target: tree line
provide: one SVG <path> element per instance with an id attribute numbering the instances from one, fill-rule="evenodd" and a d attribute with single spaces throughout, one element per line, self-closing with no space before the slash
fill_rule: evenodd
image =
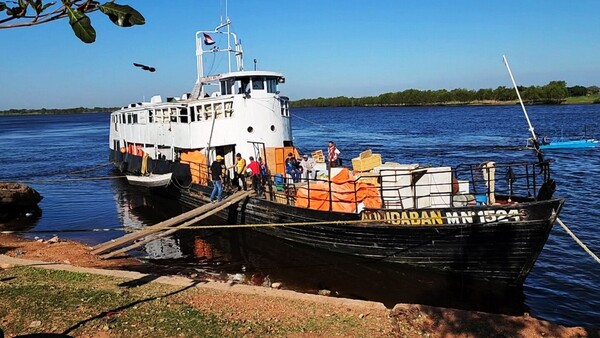
<path id="1" fill-rule="evenodd" d="M 495 89 L 486 89 L 472 90 L 461 88 L 451 89 L 427 90 L 409 89 L 398 92 L 385 93 L 377 96 L 362 97 L 358 98 L 341 96 L 329 98 L 304 99 L 292 101 L 292 107 L 337 107 L 360 106 L 411 106 L 434 105 L 472 104 L 483 103 L 507 103 L 518 100 L 515 90 L 504 86 L 500 86 Z M 598 95 L 600 91 L 600 87 L 596 86 L 585 87 L 579 86 L 567 87 L 566 81 L 552 81 L 544 86 L 518 86 L 519 92 L 526 104 L 559 104 L 564 102 L 567 97 Z"/>
<path id="2" fill-rule="evenodd" d="M 91 108 L 81 107 L 75 107 L 77 108 L 55 109 L 48 109 L 44 108 L 38 109 L 12 109 L 0 111 L 0 115 L 26 115 L 65 114 L 90 113 L 97 113 L 112 112 L 120 108 L 102 107 L 95 107 Z"/>

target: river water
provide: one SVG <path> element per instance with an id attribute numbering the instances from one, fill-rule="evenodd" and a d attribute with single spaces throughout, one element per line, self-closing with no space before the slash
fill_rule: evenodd
<path id="1" fill-rule="evenodd" d="M 151 243 L 136 253 L 174 270 L 247 278 L 251 282 L 260 282 L 266 275 L 272 281 L 282 281 L 287 288 L 307 292 L 326 289 L 339 296 L 380 301 L 391 307 L 395 303 L 416 303 L 512 314 L 528 312 L 535 317 L 567 325 L 600 326 L 600 266 L 575 243 L 556 223 L 547 244 L 522 288 L 505 289 L 483 284 L 474 284 L 440 275 L 340 256 L 271 238 L 249 230 L 209 230 L 180 232 L 176 236 Z M 28 236 L 49 237 L 56 233 L 61 237 L 94 244 L 123 235 L 122 231 L 69 231 L 76 229 L 116 229 L 154 224 L 182 211 L 177 204 L 148 194 L 145 190 L 129 186 L 113 172 L 108 163 L 108 114 L 81 114 L 44 116 L 0 116 L 0 151 L 3 155 L 0 181 L 24 181 L 43 194 L 41 218 L 19 220 L 4 227 L 26 229 Z M 518 106 L 475 107 L 312 108 L 292 110 L 294 141 L 301 151 L 326 150 L 327 140 L 335 141 L 347 163 L 365 149 L 382 154 L 384 161 L 441 165 L 494 161 L 535 160 L 535 154 L 522 148 L 529 133 L 526 120 Z M 600 148 L 590 150 L 546 152 L 545 156 L 554 159 L 553 176 L 557 183 L 557 195 L 567 198 L 560 217 L 596 255 L 600 253 L 600 198 L 597 190 L 600 185 Z M 600 105 L 569 105 L 565 106 L 531 106 L 528 111 L 537 132 L 557 138 L 579 138 L 585 135 L 600 138 Z M 78 180 L 84 178 L 104 178 L 91 180 Z"/>

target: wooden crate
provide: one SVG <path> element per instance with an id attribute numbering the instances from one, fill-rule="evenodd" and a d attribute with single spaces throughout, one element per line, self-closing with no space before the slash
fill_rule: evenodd
<path id="1" fill-rule="evenodd" d="M 360 153 L 359 158 L 363 159 L 366 158 L 371 157 L 372 155 L 372 150 L 370 149 L 367 150 Z"/>
<path id="2" fill-rule="evenodd" d="M 376 186 L 380 185 L 378 181 L 378 180 L 380 176 L 378 173 L 374 173 L 364 172 L 365 173 L 361 173 L 357 174 L 356 178 L 358 182 L 363 183 L 367 183 L 372 184 Z"/>
<path id="3" fill-rule="evenodd" d="M 317 163 L 325 163 L 325 158 L 322 150 L 316 150 L 311 153 L 312 157 L 315 161 Z"/>
<path id="4" fill-rule="evenodd" d="M 358 171 L 359 172 L 372 170 L 374 168 L 381 165 L 382 164 L 381 155 L 379 154 L 373 154 L 369 157 L 363 158 L 358 157 L 352 159 L 352 163 L 354 171 Z"/>

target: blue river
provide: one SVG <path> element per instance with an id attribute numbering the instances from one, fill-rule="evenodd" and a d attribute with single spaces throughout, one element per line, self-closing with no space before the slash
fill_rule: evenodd
<path id="1" fill-rule="evenodd" d="M 249 230 L 199 231 L 179 235 L 148 246 L 137 253 L 141 258 L 162 262 L 166 267 L 180 271 L 208 272 L 214 274 L 241 273 L 254 276 L 265 275 L 283 282 L 288 288 L 310 293 L 326 288 L 341 296 L 381 301 L 388 305 L 401 302 L 426 304 L 513 314 L 528 312 L 535 317 L 570 326 L 578 325 L 600 327 L 600 266 L 556 223 L 546 245 L 523 287 L 516 290 L 489 290 L 484 286 L 471 286 L 455 281 L 449 283 L 443 278 L 418 271 L 400 270 L 386 266 L 363 266 L 348 259 L 288 243 L 282 243 Z M 0 116 L 0 152 L 3 156 L 0 172 L 0 181 L 20 181 L 28 184 L 43 194 L 41 218 L 19 220 L 2 227 L 24 230 L 27 236 L 49 237 L 55 234 L 92 245 L 122 235 L 124 227 L 139 227 L 156 223 L 181 211 L 177 204 L 148 194 L 145 190 L 129 186 L 113 170 L 108 161 L 109 114 L 88 114 L 36 116 Z M 381 154 L 384 161 L 430 165 L 451 165 L 488 161 L 536 160 L 534 152 L 523 148 L 530 131 L 520 106 L 329 108 L 296 109 L 292 111 L 294 143 L 303 153 L 326 148 L 329 140 L 335 141 L 346 163 L 366 149 Z M 567 198 L 560 219 L 593 251 L 600 255 L 600 147 L 588 150 L 546 151 L 545 156 L 555 160 L 552 174 L 557 183 L 557 195 Z M 535 132 L 557 139 L 564 138 L 600 137 L 600 105 L 541 106 L 527 107 Z M 90 231 L 93 229 L 112 229 L 116 231 Z"/>

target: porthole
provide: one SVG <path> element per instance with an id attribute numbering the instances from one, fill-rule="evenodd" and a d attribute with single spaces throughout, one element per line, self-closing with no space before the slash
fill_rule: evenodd
<path id="1" fill-rule="evenodd" d="M 248 132 L 251 133 L 253 132 L 253 127 L 251 126 L 250 125 L 247 129 Z"/>
<path id="2" fill-rule="evenodd" d="M 272 125 L 270 126 L 270 130 L 274 132 L 275 131 L 275 127 L 276 126 Z"/>

